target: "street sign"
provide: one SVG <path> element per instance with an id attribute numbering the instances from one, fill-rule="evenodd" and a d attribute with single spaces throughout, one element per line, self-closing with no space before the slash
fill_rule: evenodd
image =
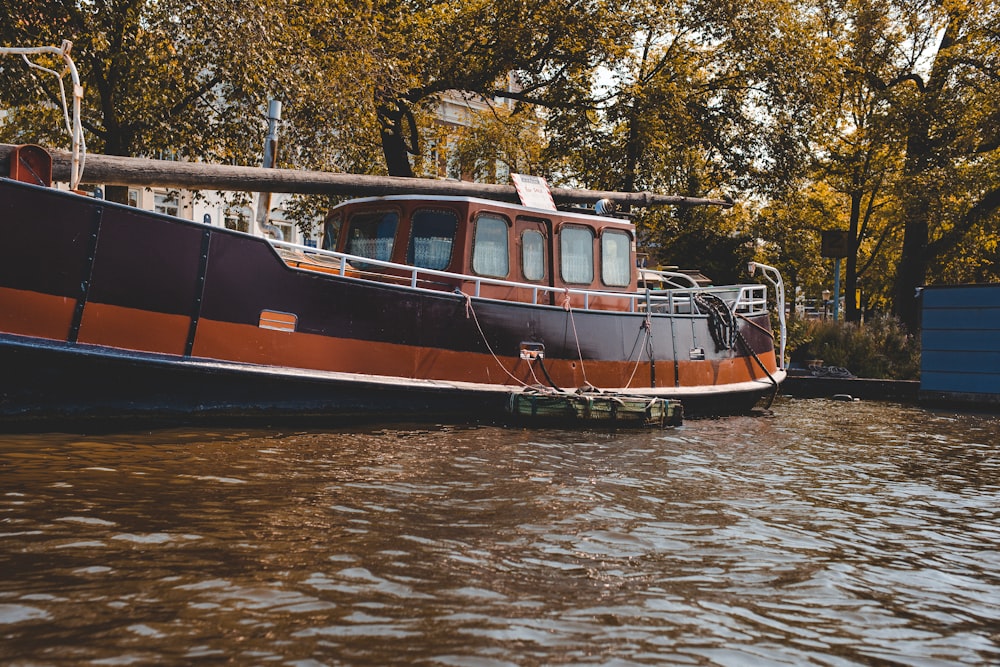
<path id="1" fill-rule="evenodd" d="M 821 256 L 825 258 L 843 258 L 849 256 L 849 237 L 847 231 L 832 230 L 822 231 L 821 252 Z"/>

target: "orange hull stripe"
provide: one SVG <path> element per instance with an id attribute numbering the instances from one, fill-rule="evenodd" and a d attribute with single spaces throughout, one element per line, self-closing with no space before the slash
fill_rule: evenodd
<path id="1" fill-rule="evenodd" d="M 77 300 L 71 298 L 7 288 L 0 288 L 0 331 L 13 334 L 65 341 L 68 337 Z"/>
<path id="2" fill-rule="evenodd" d="M 187 316 L 159 313 L 90 302 L 85 307 L 78 337 L 78 342 L 142 351 L 179 355 L 183 355 L 191 321 Z"/>
<path id="3" fill-rule="evenodd" d="M 528 385 L 546 381 L 539 367 L 533 376 L 528 362 L 517 358 L 502 358 L 503 369 L 491 355 L 346 339 L 338 339 L 310 334 L 285 332 L 201 319 L 193 351 L 193 356 L 259 364 L 364 374 L 517 385 L 504 369 Z M 726 360 L 682 361 L 678 365 L 681 386 L 702 386 L 743 382 L 767 377 L 754 360 L 744 357 Z M 586 361 L 582 371 L 580 361 L 548 360 L 545 365 L 556 383 L 567 388 L 582 386 L 588 381 L 598 387 L 622 387 L 632 373 L 635 363 Z M 674 386 L 674 365 L 672 361 L 657 361 L 657 387 Z M 649 367 L 641 363 L 630 386 L 637 388 L 649 387 Z M 773 350 L 758 356 L 773 372 L 775 360 Z"/>
<path id="4" fill-rule="evenodd" d="M 508 372 L 527 385 L 545 381 L 540 368 L 518 358 L 502 357 L 503 368 L 491 355 L 328 337 L 201 319 L 192 354 L 197 357 L 269 365 L 364 374 L 517 385 Z M 183 355 L 191 318 L 93 303 L 85 306 L 78 342 L 149 352 Z M 0 287 L 0 332 L 58 340 L 67 339 L 76 301 L 72 299 Z M 546 360 L 546 367 L 556 383 L 569 389 L 589 383 L 599 387 L 622 387 L 632 376 L 632 388 L 649 388 L 650 378 L 648 364 L 640 364 L 633 377 L 634 362 L 584 362 L 565 360 Z M 743 382 L 767 377 L 754 360 L 746 356 L 723 360 L 681 361 L 677 364 L 680 386 L 707 386 Z M 674 387 L 674 362 L 667 360 L 656 363 L 657 387 Z M 775 352 L 769 351 L 758 356 L 772 372 L 775 368 Z"/>

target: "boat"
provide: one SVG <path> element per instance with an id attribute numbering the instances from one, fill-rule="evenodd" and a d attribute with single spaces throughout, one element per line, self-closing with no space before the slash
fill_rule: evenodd
<path id="1" fill-rule="evenodd" d="M 574 405 L 574 417 L 645 412 L 645 421 L 677 423 L 677 418 L 746 413 L 773 398 L 784 376 L 784 309 L 778 306 L 779 336 L 772 329 L 770 303 L 784 304 L 782 280 L 774 268 L 752 263 L 776 292 L 759 283 L 701 287 L 686 274 L 637 267 L 635 225 L 602 201 L 590 209 L 562 210 L 533 194 L 519 203 L 462 195 L 401 194 L 355 198 L 335 206 L 326 218 L 319 247 L 299 245 L 127 206 L 51 185 L 51 155 L 38 146 L 20 146 L 11 156 L 9 173 L 0 183 L 0 426 L 38 428 L 66 422 L 97 424 L 134 420 L 170 423 L 195 419 L 456 419 L 501 423 Z"/>
<path id="2" fill-rule="evenodd" d="M 0 417 L 4 422 L 190 415 L 240 417 L 274 414 L 413 417 L 469 415 L 484 419 L 501 419 L 513 392 L 545 390 L 555 393 L 580 390 L 680 401 L 687 416 L 743 413 L 776 391 L 785 374 L 770 323 L 767 288 L 762 284 L 654 289 L 641 287 L 635 265 L 635 231 L 632 222 L 604 215 L 541 209 L 471 197 L 397 195 L 350 200 L 331 210 L 322 247 L 301 246 L 138 209 L 39 184 L 1 178 L 0 187 L 0 341 Z"/>

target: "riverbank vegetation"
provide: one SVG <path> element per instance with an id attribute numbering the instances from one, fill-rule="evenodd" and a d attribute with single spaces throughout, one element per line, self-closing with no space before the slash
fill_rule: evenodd
<path id="1" fill-rule="evenodd" d="M 754 258 L 780 268 L 792 293 L 815 300 L 833 285 L 833 260 L 820 256 L 820 232 L 839 229 L 848 235 L 843 270 L 844 317 L 871 329 L 876 313 L 894 313 L 911 333 L 919 326 L 916 288 L 925 284 L 1000 281 L 1000 4 L 995 0 L 829 0 L 724 2 L 720 0 L 259 0 L 213 3 L 172 0 L 0 0 L 0 43 L 15 46 L 57 44 L 69 38 L 86 87 L 84 121 L 89 149 L 115 155 L 168 156 L 232 164 L 260 164 L 268 98 L 284 102 L 280 166 L 395 175 L 433 175 L 450 159 L 453 173 L 494 180 L 514 171 L 542 174 L 554 184 L 609 190 L 648 190 L 692 196 L 731 196 L 739 203 L 731 210 L 696 208 L 638 211 L 639 241 L 653 263 L 699 269 L 720 283 L 742 274 L 745 259 Z M 59 90 L 17 60 L 0 62 L 0 140 L 60 145 L 61 124 L 50 112 Z M 443 126 L 437 114 L 442 97 L 455 93 L 486 105 L 478 116 Z M 43 128 L 36 122 L 41 111 L 53 121 Z"/>
<path id="2" fill-rule="evenodd" d="M 815 319 L 811 320 L 795 319 L 789 329 L 789 344 L 791 363 L 801 369 L 814 365 L 843 368 L 858 377 L 901 380 L 919 380 L 920 360 L 920 338 L 909 333 L 895 317 L 882 315 L 874 317 L 861 325 L 849 322 Z"/>

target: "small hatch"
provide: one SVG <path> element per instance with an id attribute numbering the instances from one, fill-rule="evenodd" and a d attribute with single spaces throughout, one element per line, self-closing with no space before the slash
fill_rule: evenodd
<path id="1" fill-rule="evenodd" d="M 263 310 L 260 315 L 259 324 L 260 328 L 291 332 L 296 331 L 297 321 L 297 314 L 268 310 Z"/>

